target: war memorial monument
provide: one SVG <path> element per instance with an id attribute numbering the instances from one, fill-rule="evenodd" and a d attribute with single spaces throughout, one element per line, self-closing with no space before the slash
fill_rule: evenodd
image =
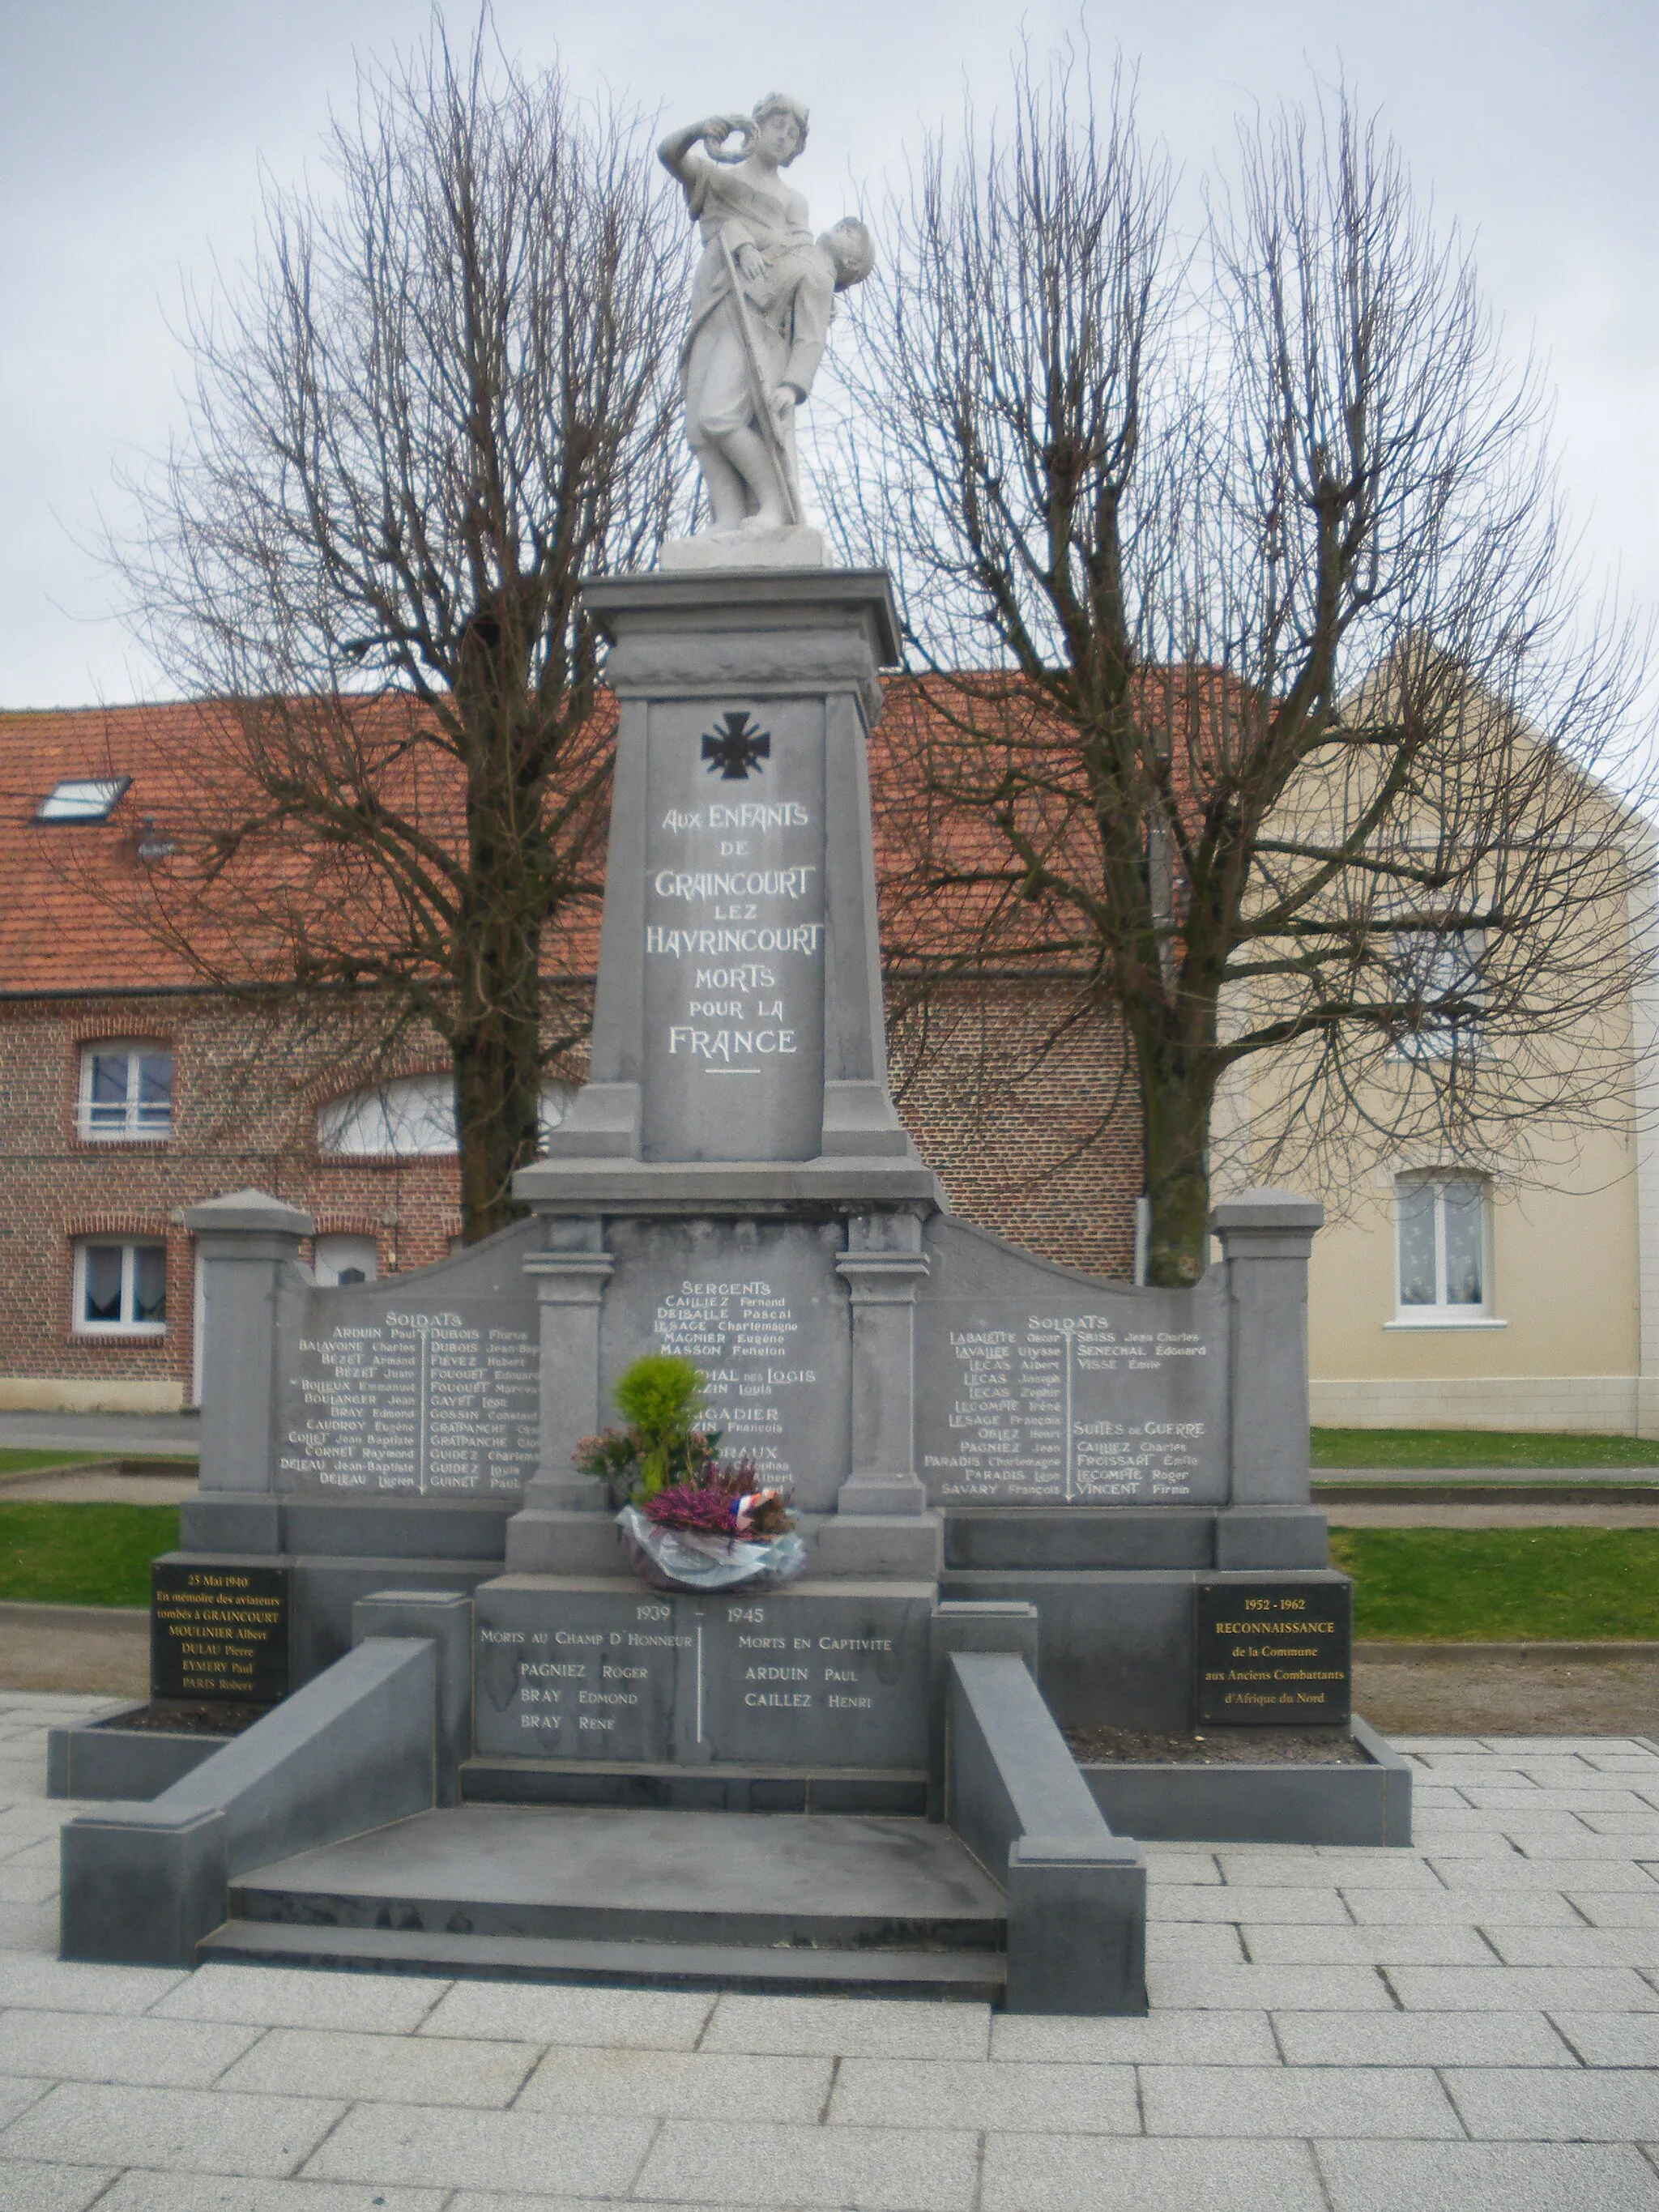
<path id="1" fill-rule="evenodd" d="M 805 138 L 805 111 L 777 96 L 663 140 L 703 240 L 682 363 L 688 434 L 703 475 L 708 527 L 666 546 L 656 572 L 595 578 L 586 592 L 621 711 L 590 1077 L 539 1160 L 515 1178 L 525 1218 L 441 1265 L 378 1283 L 323 1288 L 298 1261 L 309 1218 L 252 1190 L 193 1210 L 207 1285 L 201 1487 L 155 1579 L 155 1697 L 263 1711 L 234 1736 L 155 1725 L 156 1710 L 57 1734 L 52 1786 L 105 1802 L 64 1829 L 64 1955 L 191 1964 L 208 1957 L 603 1981 L 977 1996 L 1033 2012 L 1143 2011 L 1145 1878 L 1136 1835 L 1406 1843 L 1409 1778 L 1349 1708 L 1348 1595 L 1309 1492 L 1304 1297 L 1316 1203 L 1262 1190 L 1215 1209 L 1219 1260 L 1192 1290 L 1131 1289 L 1054 1266 L 958 1220 L 896 1115 L 887 1082 L 866 744 L 899 641 L 887 577 L 833 568 L 801 504 L 792 421 L 823 355 L 836 293 L 869 270 L 872 242 L 851 222 L 816 238 L 782 173 Z M 780 1588 L 649 1588 L 623 1553 L 612 1495 L 571 1455 L 609 1417 L 616 1378 L 653 1350 L 688 1358 L 707 1380 L 708 1423 L 793 1504 L 807 1571 Z M 1077 1760 L 1064 1733 L 1098 1727 L 1174 1736 L 1264 1725 L 1328 1731 L 1341 1755 L 1288 1763 Z"/>

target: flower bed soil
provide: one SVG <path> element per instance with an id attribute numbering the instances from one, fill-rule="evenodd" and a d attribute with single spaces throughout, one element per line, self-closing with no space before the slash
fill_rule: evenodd
<path id="1" fill-rule="evenodd" d="M 153 1701 L 141 1710 L 124 1711 L 94 1725 L 126 1730 L 151 1730 L 175 1734 L 198 1734 L 230 1738 L 240 1735 L 273 1709 L 270 1705 L 201 1701 Z"/>
<path id="2" fill-rule="evenodd" d="M 1269 1727 L 1212 1730 L 1201 1735 L 1143 1734 L 1103 1727 L 1067 1729 L 1066 1739 L 1076 1758 L 1085 1763 L 1166 1763 L 1209 1765 L 1255 1764 L 1367 1765 L 1367 1756 L 1345 1731 Z"/>

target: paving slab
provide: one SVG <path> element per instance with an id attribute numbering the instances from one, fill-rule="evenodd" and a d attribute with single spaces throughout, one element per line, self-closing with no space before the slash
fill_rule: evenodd
<path id="1" fill-rule="evenodd" d="M 1127 2064 L 850 2059 L 841 2063 L 826 2116 L 830 2125 L 952 2128 L 1128 2135 L 1142 2131 L 1134 2070 Z"/>
<path id="2" fill-rule="evenodd" d="M 981 2212 L 1329 2212 L 1310 2153 L 1305 2143 L 1131 2139 L 1108 2142 L 1086 2137 L 992 2135 L 985 2147 Z"/>
<path id="3" fill-rule="evenodd" d="M 131 2164 L 239 2176 L 283 2176 L 294 2172 L 340 2118 L 344 2107 L 338 2102 L 283 2096 L 239 2095 L 225 2092 L 70 2083 L 52 2088 L 0 2136 L 0 2155 L 121 2166 Z"/>
<path id="4" fill-rule="evenodd" d="M 0 2186 L 9 2212 L 82 2212 L 97 2200 L 110 2201 L 104 2194 L 115 2177 L 112 2170 L 85 2166 L 8 2160 L 0 2166 Z"/>
<path id="5" fill-rule="evenodd" d="M 1147 1956 L 1152 1964 L 1199 1961 L 1218 1965 L 1249 1963 L 1236 1923 L 1230 1922 L 1206 1922 L 1178 1920 L 1151 1922 L 1147 1930 Z"/>
<path id="6" fill-rule="evenodd" d="M 544 2113 L 483 2112 L 458 2107 L 428 2111 L 407 2106 L 362 2105 L 349 2111 L 305 2168 L 307 2178 L 440 2187 L 503 2188 L 523 2192 L 542 2190 L 554 2176 L 573 2195 L 625 2196 L 655 2133 L 655 2124 L 645 2118 L 573 2119 Z"/>
<path id="7" fill-rule="evenodd" d="M 1370 2145 L 1321 2142 L 1315 2146 L 1334 2212 L 1468 2212 L 1475 2206 L 1482 2212 L 1659 2212 L 1659 2176 L 1634 2148 L 1555 2145 L 1502 2146 L 1474 2143 Z"/>
<path id="8" fill-rule="evenodd" d="M 44 1900 L 31 1905 L 0 1904 L 0 1952 L 21 1952 L 49 1954 L 56 1949 L 58 1928 L 58 1917 L 55 1900 Z"/>
<path id="9" fill-rule="evenodd" d="M 1659 1993 L 1634 1970 L 1616 1968 L 1505 1967 L 1495 1964 L 1486 1968 L 1402 1966 L 1387 1970 L 1389 1983 L 1405 2010 L 1521 2010 L 1558 2009 L 1659 2013 Z"/>
<path id="10" fill-rule="evenodd" d="M 25 2076 L 0 2077 L 0 2129 L 27 2111 L 48 2092 L 47 2085 L 40 2079 Z"/>
<path id="11" fill-rule="evenodd" d="M 767 2208 L 857 2206 L 860 2212 L 970 2212 L 978 2179 L 979 2152 L 976 2136 L 969 2130 L 788 2127 L 734 2121 L 666 2123 L 655 2141 L 634 2189 L 636 2197 Z"/>
<path id="12" fill-rule="evenodd" d="M 1240 1931 L 1250 1961 L 1258 1965 L 1332 1966 L 1345 1965 L 1386 1966 L 1406 1964 L 1486 1966 L 1492 1961 L 1493 1953 L 1479 1929 L 1472 1926 L 1430 1924 L 1425 1928 L 1401 1923 L 1363 1926 L 1311 1927 L 1250 1922 Z"/>
<path id="13" fill-rule="evenodd" d="M 1488 1924 L 1483 1932 L 1502 1963 L 1520 1966 L 1594 1967 L 1629 1966 L 1650 1977 L 1659 1971 L 1659 1927 L 1619 1929 L 1586 1927 L 1507 1927 L 1497 1923 Z"/>
<path id="14" fill-rule="evenodd" d="M 419 2027 L 451 1985 L 447 1981 L 427 1978 L 322 1972 L 211 1963 L 199 1968 L 154 2005 L 157 2017 L 243 2022 L 258 2026 L 351 2029 L 393 2033 L 407 2033 Z"/>
<path id="15" fill-rule="evenodd" d="M 1415 1853 L 1392 1849 L 1360 1850 L 1317 1847 L 1307 1851 L 1286 1852 L 1282 1846 L 1264 1846 L 1250 1850 L 1232 1847 L 1218 1854 L 1223 1875 L 1229 1885 L 1298 1889 L 1317 1885 L 1340 1887 L 1354 1881 L 1370 1887 L 1431 1888 L 1435 1886 L 1433 1875 Z"/>
<path id="16" fill-rule="evenodd" d="M 264 2033 L 258 2027 L 18 2008 L 0 2012 L 0 2074 L 172 2087 L 205 2087 L 217 2081 Z M 272 2082 L 270 2087 L 300 2088 L 302 2085 Z"/>
<path id="17" fill-rule="evenodd" d="M 1603 2141 L 1659 2140 L 1659 2076 L 1650 2068 L 1582 2069 L 1562 2075 L 1540 2073 L 1522 2081 L 1508 2070 L 1448 2069 L 1442 2078 L 1471 2137 L 1528 2140 Z"/>
<path id="18" fill-rule="evenodd" d="M 421 2034 L 510 2039 L 544 2045 L 555 2043 L 662 2050 L 690 2050 L 697 2044 L 716 2002 L 713 1994 L 623 1989 L 543 1986 L 466 1979 L 450 1986 L 417 2026 Z"/>
<path id="19" fill-rule="evenodd" d="M 1270 2136 L 1307 2137 L 1322 2132 L 1350 2138 L 1456 2138 L 1463 2132 L 1438 2077 L 1427 2069 L 1401 2067 L 1290 2068 L 1251 2069 L 1177 2066 L 1141 2069 L 1140 2085 L 1147 2133 L 1157 2136 Z"/>
<path id="20" fill-rule="evenodd" d="M 256 2046 L 226 2072 L 222 2087 L 263 2094 L 289 2093 L 385 2102 L 505 2107 L 516 2098 L 535 2062 L 534 2051 L 515 2042 L 278 2028 L 262 2033 Z"/>
<path id="21" fill-rule="evenodd" d="M 541 2195 L 504 2194 L 460 2190 L 445 2199 L 444 2212 L 617 2212 L 616 2200 Z M 672 2204 L 659 2199 L 653 2203 L 652 2212 L 736 2212 L 736 2208 L 726 2206 Z"/>
<path id="22" fill-rule="evenodd" d="M 304 2180 L 262 2181 L 214 2176 L 130 2171 L 120 2178 L 108 2196 L 99 2200 L 100 2212 L 451 2212 L 445 2191 L 434 2189 L 385 2187 L 377 2184 L 335 2185 Z"/>
<path id="23" fill-rule="evenodd" d="M 1494 1886 L 1520 1889 L 1551 1889 L 1568 1893 L 1632 1894 L 1659 1907 L 1659 1883 L 1639 1864 L 1617 1856 L 1602 1861 L 1577 1854 L 1569 1856 L 1518 1854 L 1473 1865 L 1461 1860 L 1431 1857 L 1428 1862 L 1447 1889 L 1484 1891 Z"/>
<path id="24" fill-rule="evenodd" d="M 1501 1894 L 1470 1883 L 1453 1889 L 1425 1890 L 1370 1889 L 1350 1886 L 1340 1893 L 1356 1924 L 1455 1925 L 1474 1927 L 1488 1918 L 1506 1925 L 1541 1924 L 1578 1926 L 1585 1924 L 1585 1914 L 1562 1892 L 1547 1888 L 1505 1889 Z"/>
<path id="25" fill-rule="evenodd" d="M 1642 1893 L 1593 1892 L 1577 1889 L 1565 1893 L 1580 1918 L 1589 1924 L 1607 1928 L 1659 1929 L 1659 1898 Z"/>
<path id="26" fill-rule="evenodd" d="M 696 2119 L 723 2111 L 743 2112 L 761 2095 L 769 2118 L 816 2124 L 829 2104 L 834 2072 L 832 2058 L 768 2056 L 763 2069 L 750 2057 L 734 2055 L 578 2047 L 551 2049 L 536 2063 L 516 2101 L 519 2111 Z"/>
<path id="27" fill-rule="evenodd" d="M 1542 2012 L 1381 2013 L 1345 2014 L 1279 2012 L 1272 2019 L 1282 2057 L 1291 2067 L 1445 2066 L 1576 2067 L 1582 2062 Z"/>
<path id="28" fill-rule="evenodd" d="M 1000 2014 L 992 2022 L 992 2060 L 1092 2065 L 1135 2063 L 1226 2064 L 1255 2066 L 1275 2063 L 1279 2056 L 1267 2014 L 1262 2012 L 1154 2010 L 1144 2018 L 1051 2018 Z"/>
<path id="29" fill-rule="evenodd" d="M 880 2057 L 983 2057 L 988 2051 L 992 2015 L 988 2006 L 811 1996 L 788 1997 L 731 1993 L 720 1996 L 701 2045 L 710 2051 Z"/>
<path id="30" fill-rule="evenodd" d="M 1659 2069 L 1659 2017 L 1644 2014 L 1556 2012 L 1550 2015 L 1555 2027 L 1587 2066 L 1648 2067 Z"/>
<path id="31" fill-rule="evenodd" d="M 1395 2009 L 1395 2002 L 1377 1971 L 1362 1966 L 1299 1967 L 1266 1965 L 1221 1967 L 1177 1964 L 1149 1970 L 1149 1987 L 1154 2008 L 1243 2010 L 1267 2010 L 1285 2008 L 1350 2011 Z"/>
<path id="32" fill-rule="evenodd" d="M 1632 1860 L 1639 1866 L 1653 1856 L 1653 1845 L 1623 1837 L 1605 1835 L 1584 1826 L 1575 1816 L 1572 1834 L 1566 1833 L 1566 1815 L 1559 1820 L 1505 1815 L 1501 1833 L 1524 1857 L 1552 1857 L 1564 1854 L 1584 1861 Z"/>
<path id="33" fill-rule="evenodd" d="M 21 1954 L 0 1956 L 0 2004 L 43 2009 L 115 2014 L 143 2013 L 190 1978 L 173 1969 L 104 1966 Z"/>
<path id="34" fill-rule="evenodd" d="M 1349 1925 L 1349 1917 L 1335 1887 L 1261 1887 L 1231 1881 L 1215 1887 L 1166 1885 L 1148 1892 L 1148 1923 L 1167 1919 L 1218 1923 L 1236 1923 L 1247 1920 L 1307 1925 Z"/>

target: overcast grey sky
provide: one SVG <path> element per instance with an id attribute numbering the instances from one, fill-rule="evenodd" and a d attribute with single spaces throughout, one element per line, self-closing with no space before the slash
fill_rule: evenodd
<path id="1" fill-rule="evenodd" d="M 260 162 L 289 181 L 313 154 L 330 105 L 349 97 L 356 52 L 372 57 L 420 38 L 429 19 L 426 0 L 0 0 L 0 410 L 6 457 L 0 503 L 0 707 L 155 696 L 158 683 L 106 612 L 109 589 L 76 541 L 89 535 L 118 454 L 161 448 L 179 419 L 180 355 L 168 332 L 186 279 L 246 253 L 258 202 Z M 1475 234 L 1484 282 L 1517 348 L 1535 343 L 1552 364 L 1564 477 L 1592 561 L 1641 604 L 1659 605 L 1659 136 L 1651 126 L 1659 21 L 1655 0 L 1167 0 L 1132 9 L 1090 3 L 1083 10 L 1097 52 L 1121 46 L 1140 66 L 1143 115 L 1192 173 L 1227 147 L 1235 113 L 1343 73 L 1401 142 L 1418 183 Z M 997 104 L 1021 19 L 1040 46 L 1079 21 L 1076 0 L 738 0 L 714 8 L 666 0 L 495 0 L 502 43 L 529 63 L 562 51 L 577 86 L 602 81 L 683 120 L 785 88 L 812 105 L 814 137 L 794 174 L 826 220 L 859 179 L 873 187 L 926 123 L 958 112 L 964 82 L 986 108 Z M 471 7 L 453 0 L 451 28 L 470 28 Z"/>

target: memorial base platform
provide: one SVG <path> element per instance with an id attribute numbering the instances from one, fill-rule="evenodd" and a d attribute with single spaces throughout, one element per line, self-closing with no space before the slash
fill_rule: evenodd
<path id="1" fill-rule="evenodd" d="M 817 1768 L 714 1765 L 690 1768 L 673 1764 L 502 1757 L 467 1760 L 460 1771 L 461 1795 L 470 1803 L 572 1805 L 715 1812 L 927 1817 L 929 1777 L 924 1769 Z"/>
<path id="2" fill-rule="evenodd" d="M 811 1817 L 761 1820 L 740 1814 L 471 1806 L 433 1812 L 249 1871 L 230 1892 L 231 1916 L 201 1949 L 204 1957 L 575 1980 L 997 2000 L 1006 1976 L 1006 1909 L 1004 1893 L 949 1828 L 921 1820 Z"/>

